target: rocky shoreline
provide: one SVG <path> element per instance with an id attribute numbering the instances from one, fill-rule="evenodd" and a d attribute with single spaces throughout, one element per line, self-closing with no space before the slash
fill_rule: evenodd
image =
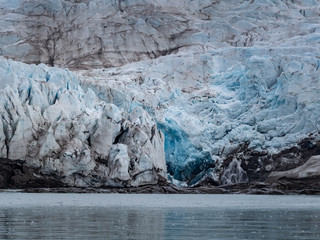
<path id="1" fill-rule="evenodd" d="M 167 183 L 163 183 L 156 185 L 148 185 L 137 187 L 119 188 L 115 187 L 103 188 L 86 188 L 66 187 L 36 188 L 14 189 L 0 189 L 0 192 L 12 191 L 16 191 L 28 193 L 99 193 L 106 194 L 110 193 L 131 194 L 240 194 L 273 195 L 320 195 L 320 179 L 318 176 L 317 178 L 293 179 L 284 178 L 272 183 L 261 182 L 247 183 L 242 183 L 229 185 L 217 186 L 182 187 L 177 186 Z"/>
<path id="2" fill-rule="evenodd" d="M 56 176 L 52 175 L 40 175 L 36 169 L 32 169 L 26 165 L 23 161 L 14 161 L 6 159 L 1 159 L 0 164 L 0 192 L 9 191 L 18 191 L 32 193 L 119 193 L 138 194 L 142 193 L 167 194 L 263 194 L 274 195 L 295 194 L 320 195 L 320 176 L 319 172 L 320 162 L 320 156 L 313 156 L 305 163 L 293 169 L 285 171 L 274 171 L 263 181 L 253 181 L 246 183 L 240 183 L 215 186 L 209 183 L 188 187 L 177 186 L 168 182 L 166 178 L 159 176 L 158 184 L 148 184 L 136 187 L 129 186 L 127 187 L 112 187 L 108 186 L 100 187 L 76 187 L 68 186 L 60 179 Z"/>

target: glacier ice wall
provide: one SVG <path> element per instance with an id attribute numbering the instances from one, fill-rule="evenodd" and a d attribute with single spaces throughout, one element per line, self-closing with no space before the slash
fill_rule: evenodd
<path id="1" fill-rule="evenodd" d="M 142 108 L 137 106 L 129 113 L 111 103 L 99 100 L 92 90 L 83 90 L 74 74 L 67 70 L 56 68 L 51 68 L 43 64 L 37 66 L 20 63 L 0 58 L 0 111 L 1 115 L 0 126 L 0 158 L 20 161 L 24 161 L 27 166 L 35 170 L 36 177 L 40 179 L 46 176 L 52 176 L 67 186 L 87 187 L 118 186 L 137 186 L 145 184 L 155 184 L 160 176 L 166 176 L 166 168 L 163 145 L 164 137 L 150 117 Z"/>
<path id="2" fill-rule="evenodd" d="M 118 163 L 108 161 L 110 171 L 107 177 L 126 180 L 135 175 L 122 170 L 131 167 L 132 154 L 136 154 L 141 145 L 135 136 L 136 128 L 145 133 L 138 135 L 152 144 L 145 147 L 153 153 L 149 157 L 155 169 L 164 169 L 163 159 L 165 154 L 169 177 L 173 182 L 194 185 L 201 183 L 221 184 L 245 181 L 264 180 L 271 171 L 289 170 L 302 164 L 319 149 L 319 102 L 320 86 L 319 82 L 320 0 L 251 0 L 205 0 L 201 1 L 185 0 L 178 1 L 120 0 L 107 1 L 99 0 L 57 0 L 53 1 L 26 0 L 0 1 L 0 55 L 27 63 L 42 63 L 73 69 L 79 80 L 76 90 L 62 82 L 56 82 L 55 89 L 64 86 L 65 91 L 83 91 L 80 98 L 63 97 L 41 84 L 32 91 L 25 87 L 19 113 L 12 116 L 22 121 L 15 120 L 12 129 L 3 123 L 3 135 L 0 131 L 1 154 L 16 158 L 27 155 L 31 162 L 38 153 L 57 152 L 61 143 L 51 137 L 46 138 L 42 147 L 29 157 L 30 148 L 19 141 L 22 136 L 28 142 L 34 136 L 27 130 L 30 125 L 56 124 L 57 112 L 61 110 L 67 119 L 71 118 L 76 129 L 89 128 L 89 138 L 83 142 L 83 136 L 71 135 L 90 148 L 95 164 L 105 165 L 104 156 L 123 159 Z M 30 115 L 39 114 L 33 119 L 25 120 L 22 113 L 29 105 L 38 104 L 41 110 L 32 110 Z M 85 105 L 91 116 L 80 114 Z M 4 97 L 18 98 L 13 90 Z M 103 102 L 110 107 L 97 107 L 96 102 Z M 41 126 L 48 133 L 57 130 Z M 12 75 L 1 82 L 11 83 Z M 110 112 L 114 115 L 107 117 L 101 112 Z M 117 116 L 122 116 L 121 124 L 116 120 Z M 115 145 L 112 141 L 120 141 L 121 145 Z M 157 129 L 163 132 L 165 140 L 161 136 Z M 59 138 L 65 138 L 61 129 Z M 15 148 L 10 148 L 8 138 Z M 107 143 L 107 149 L 100 143 Z M 13 138 L 12 132 L 19 134 Z M 93 127 L 91 120 L 97 122 Z M 74 75 L 68 72 L 73 80 Z M 48 68 L 39 64 L 40 68 Z"/>
<path id="3" fill-rule="evenodd" d="M 320 80 L 319 59 L 311 55 L 317 54 L 318 49 L 278 49 L 274 51 L 257 48 L 238 48 L 221 51 L 213 51 L 209 53 L 189 54 L 164 57 L 157 60 L 135 63 L 118 68 L 77 72 L 83 84 L 97 92 L 110 86 L 123 94 L 126 93 L 130 98 L 126 100 L 128 106 L 140 105 L 154 117 L 165 136 L 165 151 L 168 171 L 176 180 L 185 181 L 192 185 L 208 177 L 219 183 L 222 172 L 234 158 L 241 160 L 246 171 L 251 171 L 252 178 L 293 163 L 302 157 L 300 142 L 307 138 L 311 149 L 319 140 L 320 118 Z M 279 155 L 283 151 L 295 147 L 301 151 L 293 150 L 285 156 Z"/>
<path id="4" fill-rule="evenodd" d="M 255 1 L 239 0 L 204 0 L 200 1 L 186 0 L 159 0 L 155 1 L 145 0 L 112 0 L 108 1 L 96 0 L 51 0 L 45 1 L 35 0 L 0 1 L 0 54 L 16 60 L 31 63 L 45 63 L 51 65 L 78 68 L 85 68 L 119 66 L 129 63 L 187 51 L 192 52 L 207 51 L 227 47 L 241 47 L 264 46 L 280 47 L 309 45 L 317 44 L 319 40 L 319 0 L 302 1 L 276 0 Z"/>

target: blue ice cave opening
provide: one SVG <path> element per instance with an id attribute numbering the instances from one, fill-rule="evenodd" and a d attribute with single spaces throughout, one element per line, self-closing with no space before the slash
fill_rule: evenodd
<path id="1" fill-rule="evenodd" d="M 189 135 L 179 126 L 175 120 L 166 118 L 165 122 L 157 123 L 158 127 L 163 133 L 165 137 L 164 149 L 165 151 L 165 157 L 167 165 L 167 169 L 169 177 L 179 181 L 185 182 L 189 185 L 193 185 L 210 172 L 212 172 L 215 166 L 215 163 L 209 151 L 204 151 L 201 147 L 197 147 L 193 145 L 189 138 Z"/>

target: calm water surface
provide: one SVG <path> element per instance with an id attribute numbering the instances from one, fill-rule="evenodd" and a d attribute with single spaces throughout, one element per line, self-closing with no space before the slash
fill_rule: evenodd
<path id="1" fill-rule="evenodd" d="M 238 239 L 271 239 L 278 240 L 305 239 L 320 240 L 320 198 L 315 196 L 262 196 L 240 195 L 133 195 L 111 194 L 36 194 L 14 193 L 0 193 L 0 239 L 130 239 L 140 240 L 145 239 L 149 240 L 156 239 L 217 239 L 221 240 Z"/>

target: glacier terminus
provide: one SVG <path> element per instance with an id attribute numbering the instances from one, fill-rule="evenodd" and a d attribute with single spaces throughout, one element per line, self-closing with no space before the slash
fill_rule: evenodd
<path id="1" fill-rule="evenodd" d="M 282 179 L 309 183 L 320 176 L 320 0 L 183 0 L 179 1 L 167 0 L 47 0 L 0 0 L 0 167 L 0 188 L 41 187 L 134 187 L 162 184 L 167 181 L 176 186 L 223 186 L 232 184 L 273 183 Z"/>

